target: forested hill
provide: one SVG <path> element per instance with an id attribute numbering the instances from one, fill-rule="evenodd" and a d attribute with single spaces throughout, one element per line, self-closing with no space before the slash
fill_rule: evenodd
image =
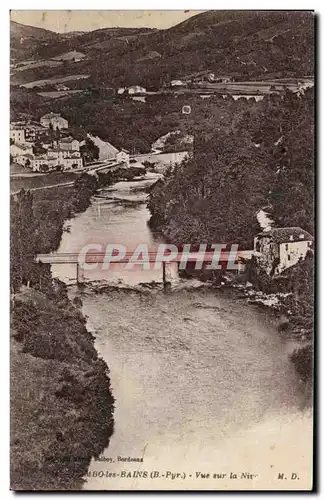
<path id="1" fill-rule="evenodd" d="M 146 87 L 158 87 L 174 78 L 179 78 L 201 70 L 209 70 L 219 75 L 227 75 L 240 79 L 264 79 L 276 77 L 303 76 L 313 74 L 314 16 L 312 12 L 302 12 L 284 11 L 280 12 L 254 11 L 207 11 L 192 17 L 184 22 L 166 30 L 117 28 L 102 29 L 73 36 L 54 34 L 44 37 L 44 30 L 36 31 L 28 38 L 22 40 L 16 23 L 13 24 L 11 35 L 12 55 L 17 61 L 31 57 L 36 59 L 53 57 L 72 50 L 81 51 L 87 58 L 70 67 L 55 68 L 55 73 L 83 72 L 91 75 L 90 81 L 94 86 L 142 84 Z M 54 69 L 46 66 L 37 70 L 37 78 L 52 76 Z"/>
<path id="2" fill-rule="evenodd" d="M 284 99 L 277 96 L 270 96 L 263 101 L 257 115 L 253 106 L 240 116 L 235 128 L 215 130 L 211 128 L 195 136 L 195 150 L 192 158 L 168 173 L 163 180 L 154 185 L 150 193 L 148 206 L 152 215 L 151 221 L 154 227 L 160 229 L 174 243 L 179 244 L 190 243 L 194 244 L 207 243 L 239 243 L 241 248 L 251 248 L 255 234 L 261 230 L 255 214 L 262 208 L 267 207 L 270 211 L 276 226 L 300 226 L 314 235 L 314 123 L 313 90 L 308 90 L 302 98 L 294 94 L 287 94 Z"/>
<path id="3" fill-rule="evenodd" d="M 38 53 L 41 47 L 44 50 L 56 43 L 60 40 L 60 35 L 49 30 L 25 25 L 12 21 L 10 22 L 10 54 L 11 60 L 22 59 L 26 59 L 32 57 L 38 57 Z"/>

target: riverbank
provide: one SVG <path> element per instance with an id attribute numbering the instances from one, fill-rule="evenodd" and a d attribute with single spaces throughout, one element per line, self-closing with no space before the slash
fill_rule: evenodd
<path id="1" fill-rule="evenodd" d="M 83 312 L 88 318 L 88 326 L 95 337 L 95 348 L 109 366 L 112 392 L 115 398 L 114 431 L 108 446 L 97 460 L 93 459 L 85 476 L 87 482 L 83 488 L 88 490 L 155 489 L 158 481 L 139 476 L 137 463 L 122 464 L 117 457 L 144 458 L 140 472 L 156 470 L 182 470 L 190 475 L 198 466 L 218 463 L 218 470 L 236 470 L 237 463 L 230 450 L 236 449 L 238 457 L 247 456 L 252 472 L 272 474 L 268 464 L 275 463 L 281 468 L 282 450 L 295 448 L 291 468 L 304 471 L 299 483 L 305 484 L 309 473 L 311 436 L 311 410 L 307 408 L 301 384 L 293 366 L 289 361 L 286 343 L 279 335 L 271 314 L 234 296 L 229 298 L 222 290 L 214 290 L 212 284 L 189 280 L 176 280 L 169 293 L 163 293 L 161 271 L 148 270 L 136 265 L 133 270 L 90 270 L 84 274 L 85 284 L 77 296 L 82 297 Z M 59 253 L 76 252 L 86 241 L 122 243 L 134 249 L 140 241 L 153 249 L 162 240 L 147 227 L 149 213 L 145 205 L 145 190 L 154 178 L 139 182 L 120 182 L 100 192 L 100 197 L 94 196 L 89 208 L 69 221 L 69 230 L 63 233 Z M 165 489 L 211 488 L 220 489 L 224 485 L 217 481 L 195 484 L 188 482 L 164 482 L 160 486 Z M 52 273 L 70 286 L 71 296 L 75 291 L 75 268 L 52 265 Z M 287 430 L 293 436 L 300 434 L 303 428 L 303 440 L 298 440 L 298 450 L 294 439 L 287 439 Z M 260 456 L 264 457 L 264 471 L 260 465 Z M 126 471 L 129 477 L 119 476 Z M 245 486 L 251 489 L 251 482 Z"/>
<path id="2" fill-rule="evenodd" d="M 314 293 L 314 285 L 313 256 L 304 261 L 299 263 L 283 272 L 279 277 L 274 277 L 257 273 L 256 264 L 252 258 L 247 264 L 245 273 L 238 277 L 229 272 L 218 271 L 214 272 L 187 269 L 181 273 L 184 278 L 194 277 L 203 281 L 211 280 L 215 286 L 220 288 L 224 285 L 228 288 L 233 288 L 237 294 L 239 287 L 248 302 L 256 303 L 271 310 L 276 314 L 280 314 L 282 321 L 278 324 L 279 332 L 288 339 L 293 338 L 296 347 L 289 356 L 308 391 L 312 385 L 313 377 L 313 367 Z M 157 231 L 171 244 L 181 244 L 179 237 L 188 225 L 195 226 L 194 243 L 198 247 L 199 243 L 198 234 L 202 238 L 201 243 L 206 243 L 206 237 L 197 220 L 187 215 L 185 221 L 180 220 L 181 232 L 173 217 L 173 211 L 172 207 L 178 204 L 174 198 L 166 209 L 162 207 L 165 202 L 164 193 L 173 186 L 166 185 L 165 181 L 159 180 L 149 190 L 149 196 L 148 207 L 151 212 L 151 217 L 148 223 L 152 231 Z"/>
<path id="3" fill-rule="evenodd" d="M 81 312 L 79 302 L 77 307 L 69 300 L 65 287 L 62 283 L 56 282 L 50 299 L 46 294 L 34 289 L 23 287 L 16 296 L 12 314 L 11 337 L 11 488 L 15 490 L 79 490 L 82 486 L 82 479 L 93 456 L 97 457 L 108 444 L 113 431 L 113 415 L 114 401 L 111 394 L 109 373 L 106 364 L 98 355 L 94 347 L 94 338 L 87 330 L 85 325 L 86 321 Z"/>
<path id="4" fill-rule="evenodd" d="M 78 178 L 73 187 L 64 188 L 64 198 L 61 190 L 54 189 L 47 193 L 40 191 L 32 197 L 25 193 L 12 200 L 11 221 L 12 225 L 11 238 L 11 284 L 12 290 L 10 360 L 11 392 L 11 488 L 15 490 L 81 490 L 84 475 L 92 457 L 97 457 L 108 444 L 113 431 L 114 400 L 111 393 L 109 372 L 105 363 L 98 355 L 94 346 L 94 339 L 86 327 L 86 319 L 82 316 L 80 299 L 70 300 L 65 285 L 58 280 L 53 280 L 49 265 L 34 264 L 33 256 L 36 251 L 50 252 L 58 248 L 62 236 L 64 221 L 89 206 L 91 197 L 98 187 L 97 181 L 89 176 Z"/>
<path id="5" fill-rule="evenodd" d="M 281 337 L 291 345 L 289 356 L 305 388 L 306 396 L 310 399 L 312 395 L 314 350 L 313 349 L 314 314 L 313 305 L 313 262 L 311 258 L 287 270 L 280 276 L 275 278 L 269 277 L 266 284 L 257 280 L 251 271 L 251 264 L 249 264 L 244 273 L 237 275 L 228 271 L 215 273 L 198 270 L 184 273 L 184 277 L 189 278 L 193 276 L 205 282 L 210 282 L 214 288 L 220 292 L 244 301 L 248 304 L 255 305 L 262 309 L 268 310 L 273 316 Z"/>
<path id="6" fill-rule="evenodd" d="M 307 261 L 302 262 L 287 270 L 279 277 L 274 278 L 268 277 L 265 283 L 255 279 L 255 269 L 251 269 L 251 264 L 246 272 L 240 275 L 236 275 L 230 272 L 223 271 L 215 272 L 200 270 L 187 269 L 181 272 L 181 276 L 186 279 L 194 278 L 204 282 L 210 282 L 215 289 L 231 292 L 238 298 L 244 298 L 247 303 L 255 304 L 272 312 L 277 319 L 277 327 L 282 337 L 292 344 L 293 348 L 289 354 L 289 358 L 292 362 L 305 387 L 307 397 L 311 398 L 313 381 L 314 339 L 314 318 L 313 299 L 314 295 L 313 274 L 313 259 L 309 257 Z M 163 231 L 152 216 L 148 224 L 152 230 L 156 229 L 166 240 L 172 243 L 167 232 Z"/>
<path id="7" fill-rule="evenodd" d="M 273 480 L 273 473 L 268 463 L 284 467 L 284 449 L 294 449 L 290 465 L 303 472 L 299 482 L 305 485 L 310 465 L 311 429 L 311 411 L 307 405 L 299 378 L 288 358 L 286 342 L 278 334 L 272 315 L 254 305 L 247 305 L 244 299 L 238 301 L 238 294 L 221 289 L 213 290 L 211 283 L 199 283 L 192 280 L 180 280 L 169 293 L 163 293 L 161 283 L 149 290 L 139 286 L 134 289 L 101 285 L 86 285 L 83 294 L 84 311 L 90 319 L 92 328 L 96 333 L 95 347 L 110 367 L 112 388 L 116 401 L 114 434 L 102 457 L 111 458 L 110 462 L 93 460 L 86 476 L 85 490 L 105 490 L 155 489 L 157 485 L 163 489 L 220 489 L 232 486 L 224 481 L 214 480 L 197 482 L 189 476 L 202 468 L 205 472 L 215 473 L 215 462 L 220 472 L 239 470 L 244 456 L 253 472 Z M 169 481 L 162 477 L 153 479 L 148 476 L 152 470 L 167 471 L 185 471 L 187 480 Z M 137 473 L 138 463 L 124 465 L 118 461 L 118 456 L 143 458 L 140 472 L 148 471 L 147 477 Z M 262 483 L 256 480 L 244 483 L 246 489 L 257 488 Z M 302 431 L 302 439 L 294 439 Z M 295 488 L 292 482 L 284 487 Z M 122 470 L 128 474 L 121 478 Z"/>
<path id="8" fill-rule="evenodd" d="M 21 189 L 30 190 L 36 190 L 44 188 L 50 188 L 59 184 L 65 185 L 63 184 L 73 183 L 81 174 L 76 173 L 72 172 L 53 172 L 49 174 L 30 175 L 29 177 L 25 175 L 18 175 L 10 177 L 10 192 L 13 193 L 17 192 Z"/>
<path id="9" fill-rule="evenodd" d="M 260 290 L 256 283 L 252 284 L 247 278 L 246 273 L 238 276 L 225 274 L 221 278 L 219 277 L 213 281 L 215 288 L 224 294 L 235 297 L 259 308 L 264 309 L 269 311 L 273 318 L 281 338 L 290 346 L 288 350 L 288 357 L 293 364 L 303 386 L 306 399 L 310 405 L 312 398 L 313 376 L 313 360 L 314 356 L 313 341 L 313 318 L 312 307 L 307 308 L 303 307 L 304 297 L 299 296 L 297 300 L 294 293 L 288 288 L 283 291 L 278 291 L 267 292 Z M 294 272 L 298 275 L 298 265 Z"/>

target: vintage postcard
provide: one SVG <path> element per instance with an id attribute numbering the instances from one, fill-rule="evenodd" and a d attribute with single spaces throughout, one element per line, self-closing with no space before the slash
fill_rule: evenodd
<path id="1" fill-rule="evenodd" d="M 38 491 L 76 490 L 159 491 L 313 490 L 313 382 L 315 221 L 314 108 L 314 12 L 250 10 L 172 11 L 14 10 L 10 12 L 10 238 L 11 490 Z"/>

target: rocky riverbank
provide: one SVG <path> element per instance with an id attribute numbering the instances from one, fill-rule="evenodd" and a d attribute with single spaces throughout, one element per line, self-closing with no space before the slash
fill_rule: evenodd
<path id="1" fill-rule="evenodd" d="M 314 353 L 313 349 L 314 313 L 314 284 L 313 257 L 309 257 L 281 274 L 279 278 L 257 273 L 256 265 L 252 258 L 247 265 L 246 272 L 239 277 L 227 272 L 195 271 L 191 269 L 182 272 L 181 277 L 186 278 L 196 278 L 203 281 L 211 280 L 216 288 L 231 289 L 238 295 L 243 296 L 247 301 L 269 309 L 279 318 L 278 325 L 279 330 L 288 340 L 292 340 L 294 345 L 290 357 L 302 381 L 305 385 L 309 394 L 313 381 L 313 363 Z M 174 244 L 177 240 L 173 240 L 174 235 L 171 230 L 171 225 L 166 224 L 162 217 L 158 213 L 153 211 L 149 224 L 152 229 L 161 233 L 165 239 Z M 157 182 L 150 191 L 156 189 Z M 152 203 L 147 205 L 150 209 Z"/>
<path id="2" fill-rule="evenodd" d="M 246 300 L 248 304 L 253 304 L 271 311 L 276 321 L 277 327 L 283 337 L 287 342 L 291 344 L 290 358 L 293 363 L 310 397 L 313 377 L 313 318 L 308 311 L 303 310 L 301 296 L 297 301 L 295 294 L 291 291 L 280 292 L 280 291 L 267 292 L 260 290 L 256 284 L 253 284 L 247 280 L 245 275 L 237 276 L 225 275 L 214 285 L 219 289 L 233 293 L 237 297 Z"/>

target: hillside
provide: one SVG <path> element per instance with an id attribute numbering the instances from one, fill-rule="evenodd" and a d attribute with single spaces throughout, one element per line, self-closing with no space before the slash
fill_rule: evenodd
<path id="1" fill-rule="evenodd" d="M 29 58 L 36 56 L 40 46 L 47 47 L 59 41 L 60 35 L 49 30 L 25 25 L 12 21 L 10 23 L 10 34 L 11 62 L 12 62 Z"/>
<path id="2" fill-rule="evenodd" d="M 86 54 L 86 59 L 77 63 L 60 67 L 42 67 L 37 69 L 37 75 L 29 70 L 27 81 L 58 75 L 63 75 L 83 72 L 92 74 L 89 81 L 93 86 L 109 85 L 115 87 L 119 85 L 141 84 L 147 87 L 157 88 L 175 78 L 180 78 L 192 72 L 209 69 L 217 75 L 230 75 L 239 80 L 311 75 L 313 71 L 314 19 L 313 12 L 285 11 L 278 12 L 254 11 L 206 11 L 166 30 L 159 30 L 120 28 L 102 29 L 87 33 L 83 33 L 72 37 L 54 34 L 46 36 L 41 29 L 33 57 L 38 58 L 51 58 L 69 51 L 78 51 Z M 11 37 L 17 47 L 16 25 Z M 26 80 L 25 72 L 19 72 L 19 78 Z M 36 31 L 33 36 L 33 42 L 38 36 Z"/>
<path id="3" fill-rule="evenodd" d="M 36 40 L 52 39 L 59 38 L 60 35 L 49 30 L 32 26 L 25 25 L 18 23 L 14 21 L 11 21 L 10 28 L 10 32 L 12 40 L 18 41 L 22 37 L 27 37 L 32 38 Z"/>

